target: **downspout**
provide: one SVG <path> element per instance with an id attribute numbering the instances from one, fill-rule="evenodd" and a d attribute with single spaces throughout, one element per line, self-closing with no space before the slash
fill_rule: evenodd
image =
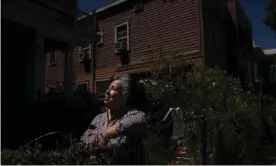
<path id="1" fill-rule="evenodd" d="M 205 47 L 204 43 L 205 45 L 204 38 L 204 29 L 203 14 L 203 8 L 202 4 L 203 6 L 202 0 L 198 0 L 197 2 L 198 8 L 198 18 L 197 16 L 199 26 L 198 27 L 200 30 L 200 38 L 199 36 L 200 44 L 200 48 L 201 52 L 200 53 L 202 57 L 202 62 L 205 63 L 205 52 L 204 47 Z"/>
<path id="2" fill-rule="evenodd" d="M 97 40 L 94 40 L 93 43 L 92 52 L 93 58 L 92 62 L 93 60 L 93 66 L 92 64 L 93 68 L 93 92 L 95 95 L 96 87 L 96 48 Z M 94 9 L 93 12 L 93 31 L 95 38 L 97 34 L 97 26 L 96 13 L 96 9 Z"/>

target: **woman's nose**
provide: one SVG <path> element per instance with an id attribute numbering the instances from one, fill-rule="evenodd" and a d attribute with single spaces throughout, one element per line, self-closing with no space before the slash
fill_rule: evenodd
<path id="1" fill-rule="evenodd" d="M 110 89 L 108 88 L 105 93 L 108 94 L 110 93 Z"/>

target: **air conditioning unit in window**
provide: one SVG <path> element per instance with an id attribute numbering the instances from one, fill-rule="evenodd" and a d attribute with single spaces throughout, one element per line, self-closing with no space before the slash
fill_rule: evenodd
<path id="1" fill-rule="evenodd" d="M 103 40 L 103 31 L 99 31 L 101 32 L 97 32 L 98 41 L 97 42 L 97 46 L 98 46 L 102 45 L 104 41 Z"/>
<path id="2" fill-rule="evenodd" d="M 79 56 L 79 62 L 83 62 L 85 59 L 86 58 L 91 59 L 91 55 L 85 51 L 81 51 L 80 55 Z"/>
<path id="3" fill-rule="evenodd" d="M 127 50 L 127 43 L 123 42 L 117 42 L 116 44 L 115 42 L 115 47 L 116 51 L 122 51 Z"/>

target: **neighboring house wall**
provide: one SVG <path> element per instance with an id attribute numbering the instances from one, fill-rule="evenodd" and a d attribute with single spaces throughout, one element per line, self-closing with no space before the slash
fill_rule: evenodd
<path id="1" fill-rule="evenodd" d="M 208 67 L 213 67 L 217 66 L 224 70 L 226 70 L 232 75 L 236 77 L 240 77 L 244 79 L 248 77 L 248 65 L 252 55 L 252 35 L 251 24 L 249 20 L 241 8 L 236 0 L 202 0 L 203 24 L 204 51 L 205 63 Z"/>
<path id="2" fill-rule="evenodd" d="M 257 90 L 265 94 L 272 95 L 276 96 L 276 49 L 270 49 L 264 50 L 254 42 L 253 47 L 254 45 L 254 61 L 253 66 L 254 64 L 254 71 L 253 69 L 254 75 L 254 79 L 256 90 Z"/>
<path id="3" fill-rule="evenodd" d="M 162 54 L 179 53 L 187 53 L 180 56 L 184 58 L 189 58 L 193 57 L 202 59 L 202 55 L 201 50 L 202 46 L 200 41 L 201 39 L 201 34 L 199 10 L 199 1 L 189 0 L 175 0 L 171 1 L 149 0 L 143 2 L 143 10 L 139 12 L 135 12 L 134 7 L 140 1 L 129 1 L 97 14 L 98 27 L 98 31 L 102 33 L 102 43 L 96 46 L 96 89 L 102 93 L 108 84 L 107 80 L 117 72 L 122 71 L 133 73 L 148 71 L 149 69 L 147 62 L 151 57 L 156 57 Z M 124 24 L 124 23 L 128 24 L 128 43 L 129 53 L 126 55 L 129 59 L 129 64 L 125 65 L 122 65 L 120 55 L 116 55 L 115 48 L 115 32 L 116 26 Z M 81 53 L 81 47 L 76 47 L 73 58 L 74 65 L 75 83 L 80 83 L 85 81 L 89 81 L 89 89 L 92 93 L 93 81 L 92 71 L 86 74 L 84 64 L 79 62 L 79 57 Z M 48 76 L 49 80 L 62 80 L 63 76 L 63 60 L 64 56 L 58 50 L 57 57 L 57 64 L 53 66 L 49 66 L 46 72 Z M 92 70 L 92 61 L 89 61 L 90 67 Z"/>
<path id="4" fill-rule="evenodd" d="M 55 86 L 56 86 L 57 83 L 65 81 L 64 80 L 64 53 L 61 51 L 53 51 L 46 53 L 46 72 L 45 76 L 46 92 L 48 92 L 50 87 Z"/>
<path id="5" fill-rule="evenodd" d="M 202 8 L 203 30 L 204 46 L 205 64 L 210 67 L 214 67 L 216 66 L 221 68 L 222 69 L 227 69 L 226 62 L 227 39 L 227 30 L 232 30 L 233 32 L 233 27 L 231 27 L 227 25 L 227 21 L 232 21 L 232 18 L 226 16 L 228 11 L 226 7 L 226 5 L 224 1 L 220 1 L 212 0 L 214 1 L 206 0 L 202 0 Z M 231 34 L 235 36 L 237 34 Z"/>
<path id="6" fill-rule="evenodd" d="M 142 66 L 147 62 L 149 58 L 172 52 L 184 53 L 185 52 L 193 52 L 193 54 L 184 55 L 187 57 L 192 56 L 201 56 L 200 51 L 201 47 L 200 36 L 201 33 L 200 28 L 198 10 L 198 2 L 193 0 L 178 0 L 170 1 L 151 0 L 143 2 L 143 11 L 136 13 L 134 10 L 135 1 L 130 1 L 108 11 L 99 14 L 98 21 L 99 27 L 99 31 L 103 31 L 103 40 L 104 42 L 102 46 L 97 47 L 97 56 L 96 60 L 97 66 L 97 71 L 96 75 L 97 81 L 108 79 L 116 72 L 121 71 L 133 72 L 135 73 L 140 70 L 149 70 Z M 129 64 L 122 66 L 120 59 L 120 56 L 115 54 L 115 49 L 114 45 L 115 41 L 115 27 L 123 23 L 127 23 L 129 31 Z"/>
<path id="7" fill-rule="evenodd" d="M 246 82 L 245 83 L 252 79 L 250 76 L 252 75 L 252 70 L 253 68 L 251 64 L 252 64 L 253 60 L 253 54 L 252 35 L 252 27 L 251 23 L 249 19 L 244 12 L 241 7 L 239 3 L 237 1 L 236 10 L 237 19 L 238 37 L 238 42 L 239 46 L 238 48 L 239 62 L 239 66 L 241 70 L 242 75 L 240 75 L 241 79 Z"/>
<path id="8" fill-rule="evenodd" d="M 266 61 L 267 69 L 266 71 L 267 75 L 267 80 L 272 86 L 273 84 L 275 91 L 276 89 L 276 60 L 276 50 L 275 48 L 273 49 L 268 49 L 264 50 L 265 57 L 264 55 L 263 60 Z M 275 92 L 276 94 L 276 91 Z"/>
<path id="9" fill-rule="evenodd" d="M 262 72 L 261 67 L 261 61 L 262 59 L 265 55 L 262 49 L 262 48 L 257 45 L 256 41 L 253 41 L 253 56 L 254 54 L 253 61 L 253 65 L 252 63 L 253 68 L 253 72 L 252 77 L 254 82 L 260 82 L 262 80 L 261 73 Z"/>
<path id="10" fill-rule="evenodd" d="M 127 1 L 116 6 L 97 13 L 98 31 L 102 35 L 95 49 L 96 55 L 96 92 L 103 93 L 108 85 L 110 77 L 116 73 L 122 71 L 130 73 L 142 73 L 150 70 L 149 61 L 152 57 L 157 57 L 161 55 L 180 54 L 180 57 L 195 62 L 203 62 L 210 67 L 218 66 L 223 69 L 231 71 L 233 75 L 240 76 L 243 66 L 240 62 L 241 52 L 245 52 L 248 57 L 248 51 L 240 51 L 249 48 L 248 42 L 251 43 L 251 25 L 240 23 L 245 20 L 236 18 L 238 17 L 247 18 L 244 13 L 236 11 L 241 10 L 234 0 L 229 4 L 227 0 L 223 1 L 197 0 L 147 0 L 143 1 Z M 73 58 L 74 64 L 75 83 L 81 83 L 85 81 L 89 81 L 89 89 L 92 93 L 93 81 L 93 71 L 89 72 L 85 72 L 84 64 L 79 62 L 82 47 L 76 47 Z M 116 31 L 118 30 L 125 34 L 120 40 L 126 41 L 127 45 L 127 53 L 121 54 L 116 54 L 115 44 L 117 41 Z M 48 76 L 54 72 L 55 77 L 63 78 L 56 73 L 63 73 L 63 67 L 49 67 Z M 135 5 L 142 3 L 143 8 L 139 12 L 135 12 Z M 245 31 L 249 29 L 245 36 L 239 36 L 239 32 Z M 92 61 L 88 61 L 89 67 L 92 70 Z"/>
<path id="11" fill-rule="evenodd" d="M 45 86 L 45 91 L 48 93 L 51 87 L 55 88 L 59 86 L 62 88 L 64 80 L 64 70 L 65 56 L 63 51 L 61 50 L 57 50 L 59 51 L 53 51 L 46 54 L 46 63 Z M 77 88 L 78 84 L 87 83 L 88 85 L 87 89 L 91 92 L 93 84 L 93 79 L 92 74 L 90 71 L 89 73 L 85 72 L 84 62 L 83 61 L 79 62 L 79 55 L 74 50 L 73 55 L 73 82 Z M 49 54 L 54 54 L 55 63 L 50 64 L 50 56 L 54 56 Z"/>

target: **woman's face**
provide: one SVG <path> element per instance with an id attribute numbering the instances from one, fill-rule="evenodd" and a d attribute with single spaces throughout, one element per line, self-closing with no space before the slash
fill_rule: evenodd
<path id="1" fill-rule="evenodd" d="M 111 83 L 106 91 L 104 101 L 105 106 L 111 109 L 118 109 L 122 106 L 126 104 L 127 98 L 127 93 L 124 93 L 126 89 L 125 89 L 123 81 L 119 80 L 116 80 Z"/>

